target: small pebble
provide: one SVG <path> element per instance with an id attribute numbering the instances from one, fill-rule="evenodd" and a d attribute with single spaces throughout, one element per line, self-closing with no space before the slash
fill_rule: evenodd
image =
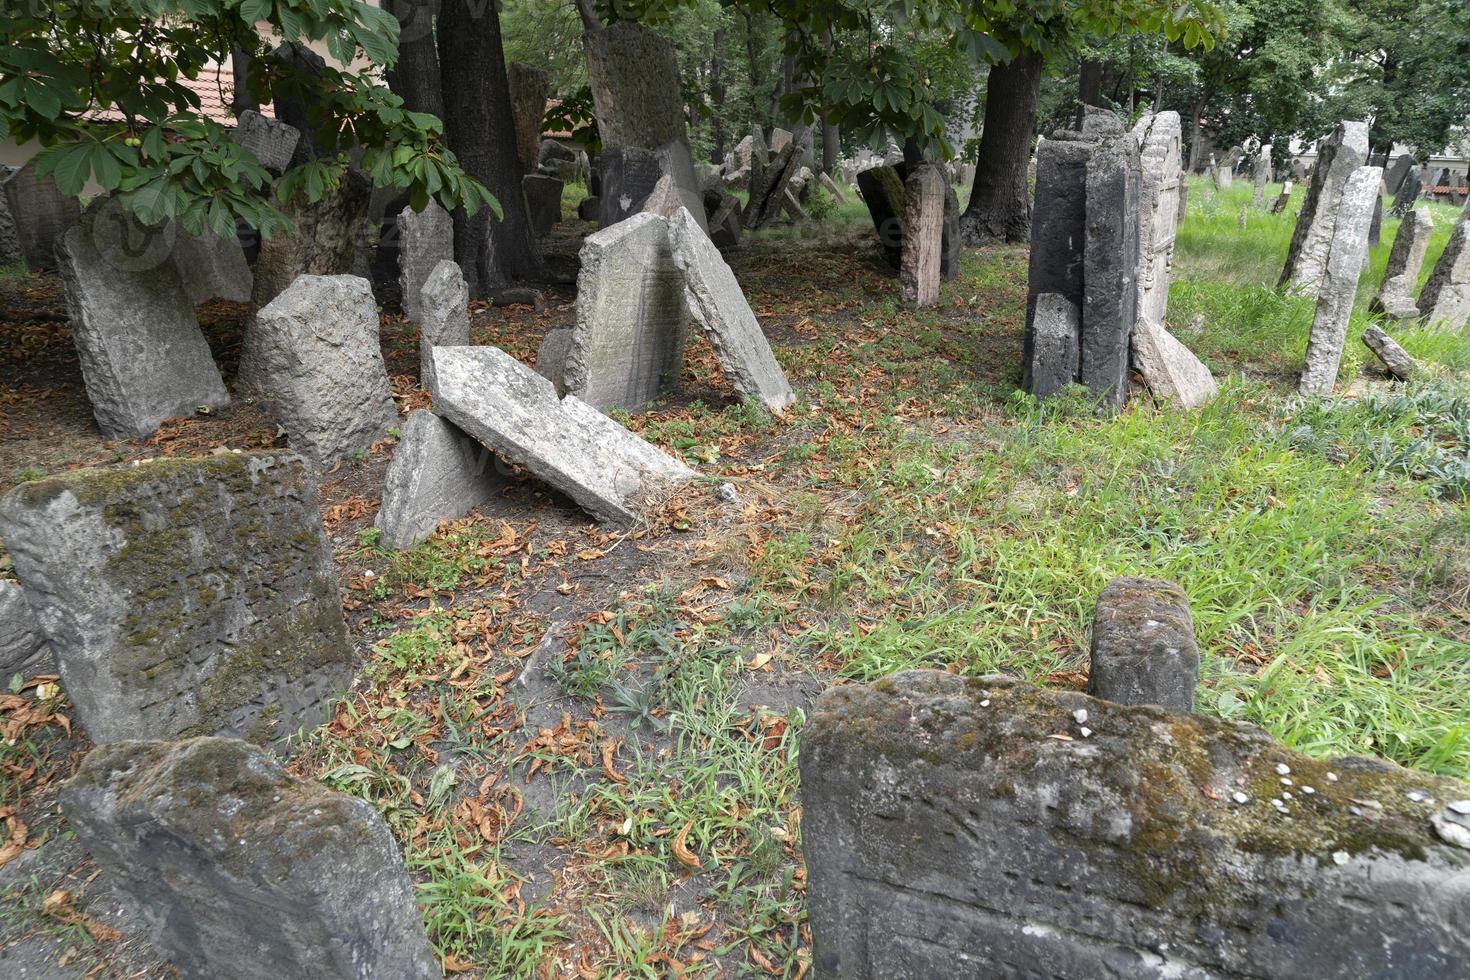
<path id="1" fill-rule="evenodd" d="M 1427 802 L 1433 802 L 1433 798 L 1422 792 L 1417 790 L 1411 790 L 1406 792 L 1406 796 L 1410 801 L 1418 803 Z"/>
<path id="2" fill-rule="evenodd" d="M 716 494 L 719 499 L 727 503 L 734 503 L 738 502 L 738 495 L 735 486 L 731 483 L 727 482 L 721 484 L 717 489 Z"/>
<path id="3" fill-rule="evenodd" d="M 1232 799 L 1238 804 L 1244 804 L 1248 802 L 1249 798 L 1245 793 L 1237 791 L 1232 794 Z"/>
<path id="4" fill-rule="evenodd" d="M 1085 724 L 1089 717 L 1086 709 L 1078 709 L 1073 712 L 1073 719 L 1080 725 Z"/>
<path id="5" fill-rule="evenodd" d="M 1328 771 L 1326 777 L 1329 782 L 1337 782 L 1338 778 L 1337 773 Z"/>
<path id="6" fill-rule="evenodd" d="M 1300 788 L 1302 792 L 1307 795 L 1311 795 L 1315 794 L 1315 789 L 1309 785 L 1305 785 Z"/>
<path id="7" fill-rule="evenodd" d="M 1280 780 L 1281 784 L 1285 786 L 1290 786 L 1294 785 L 1292 780 L 1290 778 L 1282 777 Z"/>
<path id="8" fill-rule="evenodd" d="M 1362 816 L 1362 811 L 1359 807 L 1355 806 L 1349 806 L 1349 813 L 1354 816 Z"/>
<path id="9" fill-rule="evenodd" d="M 1092 730 L 1085 726 L 1080 727 L 1080 734 L 1085 738 L 1090 737 Z"/>
<path id="10" fill-rule="evenodd" d="M 1279 798 L 1272 798 L 1270 801 L 1271 805 L 1280 808 L 1284 806 L 1283 801 Z"/>
<path id="11" fill-rule="evenodd" d="M 1277 774 L 1282 776 L 1289 775 L 1291 771 L 1289 766 L 1283 763 L 1276 765 L 1275 770 Z"/>
<path id="12" fill-rule="evenodd" d="M 980 707 L 986 707 L 990 706 L 991 702 L 989 699 L 985 699 L 980 702 Z"/>
<path id="13" fill-rule="evenodd" d="M 1334 862 L 1339 865 L 1345 865 L 1350 858 L 1350 855 L 1345 851 L 1340 850 L 1333 853 L 1332 858 Z"/>
<path id="14" fill-rule="evenodd" d="M 1283 799 L 1287 800 L 1291 800 L 1293 798 L 1291 793 L 1287 791 L 1283 791 L 1282 795 Z"/>
<path id="15" fill-rule="evenodd" d="M 1461 800 L 1448 803 L 1447 807 L 1450 811 L 1459 815 L 1470 815 L 1470 800 Z"/>

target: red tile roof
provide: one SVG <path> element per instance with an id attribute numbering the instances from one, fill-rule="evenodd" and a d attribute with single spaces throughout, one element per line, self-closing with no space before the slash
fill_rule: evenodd
<path id="1" fill-rule="evenodd" d="M 229 128 L 235 126 L 235 116 L 230 106 L 233 90 L 233 76 L 228 67 L 216 69 L 207 69 L 196 79 L 183 78 L 178 80 L 199 97 L 201 116 Z M 101 122 L 122 121 L 123 117 L 114 107 L 103 110 L 95 110 L 86 114 L 88 119 Z M 274 107 L 267 105 L 261 108 L 262 114 L 271 115 Z"/>

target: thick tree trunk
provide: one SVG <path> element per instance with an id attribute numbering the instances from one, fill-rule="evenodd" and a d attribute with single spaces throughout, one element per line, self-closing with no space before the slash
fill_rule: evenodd
<path id="1" fill-rule="evenodd" d="M 839 128 L 836 124 L 823 120 L 821 125 L 822 141 L 822 150 L 821 171 L 832 176 L 837 170 L 840 151 L 840 135 Z"/>
<path id="2" fill-rule="evenodd" d="M 240 47 L 234 46 L 231 51 L 231 66 L 233 81 L 232 85 L 231 110 L 238 117 L 241 112 L 248 110 L 260 110 L 259 102 L 249 91 L 248 82 L 252 56 Z"/>
<path id="3" fill-rule="evenodd" d="M 519 278 L 540 276 L 542 268 L 529 223 L 514 140 L 514 124 L 496 0 L 443 0 L 437 31 L 446 138 L 462 169 L 485 185 L 496 198 L 504 212 L 500 221 L 484 207 L 472 218 L 462 210 L 455 211 L 455 253 L 473 296 L 482 296 Z"/>
<path id="4" fill-rule="evenodd" d="M 724 128 L 724 115 L 723 106 L 726 95 L 726 90 L 723 77 L 723 52 L 725 33 L 721 27 L 714 32 L 712 40 L 712 51 L 709 71 L 711 100 L 715 111 L 711 114 L 712 126 L 712 139 L 711 162 L 717 166 L 724 163 L 726 135 Z"/>
<path id="5" fill-rule="evenodd" d="M 1191 172 L 1198 172 L 1202 167 L 1203 140 L 1202 125 L 1203 116 L 1207 105 L 1207 96 L 1202 92 L 1196 101 L 1193 112 L 1191 141 L 1189 149 L 1187 169 Z"/>
<path id="6" fill-rule="evenodd" d="M 1027 50 L 1008 63 L 991 68 L 987 85 L 984 117 L 971 196 L 960 222 L 961 238 L 970 245 L 1001 241 L 1022 242 L 1030 240 L 1031 202 L 1028 175 L 1042 65 L 1042 55 Z"/>
<path id="7" fill-rule="evenodd" d="M 1089 59 L 1085 59 L 1080 62 L 1079 75 L 1079 102 L 1085 106 L 1102 106 L 1101 93 L 1104 81 L 1105 65 L 1100 61 Z"/>
<path id="8" fill-rule="evenodd" d="M 442 119 L 444 111 L 440 85 L 440 70 L 433 29 L 433 19 L 437 0 L 384 0 L 384 5 L 396 18 L 400 26 L 398 61 L 385 75 L 389 88 L 404 100 L 405 109 L 432 114 Z"/>

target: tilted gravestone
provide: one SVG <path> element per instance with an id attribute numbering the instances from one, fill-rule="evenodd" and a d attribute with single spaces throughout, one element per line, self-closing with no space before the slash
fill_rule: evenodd
<path id="1" fill-rule="evenodd" d="M 901 271 L 905 220 L 905 197 L 904 184 L 909 171 L 907 165 L 901 161 L 893 165 L 881 165 L 859 172 L 856 179 L 859 193 L 867 207 L 886 260 L 893 269 Z M 944 215 L 941 242 L 940 269 L 941 279 L 949 280 L 958 274 L 961 245 L 958 224 L 960 209 L 953 187 L 946 185 L 944 192 Z"/>
<path id="2" fill-rule="evenodd" d="M 199 235 L 192 235 L 180 226 L 173 244 L 171 258 L 182 282 L 189 301 L 193 306 L 212 299 L 221 299 L 239 303 L 250 302 L 253 290 L 253 276 L 240 242 L 234 235 L 220 237 L 207 228 Z"/>
<path id="3" fill-rule="evenodd" d="M 1093 621 L 1088 693 L 1094 697 L 1129 705 L 1154 705 L 1186 714 L 1192 711 L 1199 670 L 1199 657 L 1191 612 L 1186 595 L 1177 584 L 1161 580 L 1124 576 L 1111 580 L 1099 596 Z"/>
<path id="4" fill-rule="evenodd" d="M 1414 207 L 1422 191 L 1422 181 L 1418 169 L 1413 167 L 1404 178 L 1399 187 L 1389 212 L 1391 216 L 1402 217 L 1409 213 Z"/>
<path id="5" fill-rule="evenodd" d="M 1132 131 L 1139 148 L 1141 173 L 1139 195 L 1139 258 L 1137 272 L 1137 314 L 1140 321 L 1149 320 L 1160 325 L 1165 322 L 1171 266 L 1179 215 L 1179 202 L 1183 180 L 1181 152 L 1181 125 L 1177 112 L 1167 111 L 1142 117 Z"/>
<path id="6" fill-rule="evenodd" d="M 253 334 L 254 352 L 261 366 L 262 390 L 274 406 L 290 445 L 325 469 L 352 453 L 367 450 L 398 420 L 381 352 L 377 307 L 367 281 L 353 276 L 306 276 L 300 277 L 256 315 Z"/>
<path id="7" fill-rule="evenodd" d="M 1402 381 L 1409 381 L 1418 370 L 1417 362 L 1401 346 L 1376 325 L 1371 325 L 1365 329 L 1361 338 L 1364 343 L 1379 359 L 1390 374 Z"/>
<path id="8" fill-rule="evenodd" d="M 900 275 L 900 297 L 903 302 L 917 306 L 926 306 L 938 303 L 946 189 L 945 182 L 937 167 L 926 163 L 913 168 L 905 182 L 905 213 Z"/>
<path id="9" fill-rule="evenodd" d="M 585 32 L 584 39 L 588 75 L 599 136 L 604 146 L 611 148 L 656 148 L 673 141 L 686 142 L 686 129 L 677 54 L 674 43 L 651 30 L 631 21 L 619 21 L 608 27 Z"/>
<path id="10" fill-rule="evenodd" d="M 386 475 L 381 504 L 375 523 L 380 532 L 379 544 L 394 551 L 410 548 L 430 537 L 439 521 L 459 519 L 497 494 L 507 485 L 490 451 L 440 417 L 421 408 L 410 414 Z"/>
<path id="11" fill-rule="evenodd" d="M 1412 154 L 1404 153 L 1395 159 L 1385 176 L 1385 187 L 1388 194 L 1396 196 L 1402 186 L 1404 180 L 1415 167 L 1415 160 Z"/>
<path id="12" fill-rule="evenodd" d="M 346 637 L 334 571 L 307 462 L 291 453 L 225 453 L 199 459 L 163 459 L 115 470 L 80 470 L 23 484 L 0 499 L 0 531 L 57 659 L 64 686 L 89 736 L 97 742 L 194 734 L 231 734 L 266 744 L 323 722 L 325 701 L 348 687 L 353 653 Z"/>
<path id="13" fill-rule="evenodd" d="M 887 977 L 1243 980 L 1266 977 L 1442 977 L 1461 973 L 1470 949 L 1470 903 L 1465 900 L 1465 873 L 1470 864 L 1470 785 L 1368 759 L 1316 759 L 1288 750 L 1252 726 L 1093 699 L 1081 693 L 1040 689 L 1005 677 L 962 677 L 939 671 L 914 671 L 829 689 L 813 707 L 800 743 L 802 822 L 814 977 L 853 980 Z"/>
<path id="14" fill-rule="evenodd" d="M 1371 219 L 1367 237 L 1367 242 L 1370 247 L 1380 245 L 1383 214 L 1382 194 L 1375 194 Z"/>
<path id="15" fill-rule="evenodd" d="M 677 385 L 683 361 L 683 349 L 689 316 L 684 299 L 684 278 L 674 260 L 666 221 L 653 213 L 641 213 L 585 238 L 581 251 L 576 304 L 576 324 L 562 374 L 566 391 L 596 408 L 619 408 L 637 411 Z"/>
<path id="16" fill-rule="evenodd" d="M 1083 252 L 1084 282 L 1079 377 L 1104 409 L 1118 411 L 1126 400 L 1130 337 L 1137 318 L 1137 293 L 1136 278 L 1139 253 L 1139 209 L 1140 161 L 1137 143 L 1119 127 L 1099 140 L 1086 165 L 1086 210 Z"/>
<path id="17" fill-rule="evenodd" d="M 765 226 L 775 219 L 782 211 L 788 186 L 801 167 L 802 151 L 801 141 L 792 141 L 779 152 L 774 153 L 768 166 L 752 168 L 749 181 L 747 204 L 742 216 L 742 227 L 748 230 L 755 230 Z"/>
<path id="18" fill-rule="evenodd" d="M 668 222 L 674 262 L 682 273 L 688 309 L 703 328 L 725 375 L 740 395 L 758 400 L 767 411 L 780 415 L 796 398 L 732 270 L 686 209 L 680 209 Z"/>
<path id="19" fill-rule="evenodd" d="M 1418 308 L 1426 323 L 1434 323 L 1460 328 L 1470 321 L 1470 216 L 1462 216 L 1455 226 L 1418 299 Z"/>
<path id="20" fill-rule="evenodd" d="M 1369 313 L 1382 313 L 1394 320 L 1415 318 L 1420 314 L 1413 295 L 1427 250 L 1433 227 L 1432 217 L 1427 206 L 1412 210 L 1401 222 L 1389 255 L 1380 287 L 1369 305 Z"/>
<path id="21" fill-rule="evenodd" d="M 1131 337 L 1131 363 L 1157 404 L 1191 411 L 1210 401 L 1219 392 L 1216 383 L 1208 368 L 1179 340 L 1160 323 L 1140 317 L 1135 324 Z"/>
<path id="22" fill-rule="evenodd" d="M 1350 176 L 1339 198 L 1330 253 L 1318 280 L 1317 301 L 1313 324 L 1309 335 L 1303 371 L 1299 383 L 1299 392 L 1304 395 L 1329 395 L 1335 383 L 1359 279 L 1366 263 L 1368 231 L 1382 176 L 1381 167 L 1361 167 Z"/>
<path id="23" fill-rule="evenodd" d="M 63 236 L 57 251 L 73 336 L 93 414 L 103 435 L 111 440 L 147 437 L 168 417 L 192 415 L 197 409 L 224 406 L 230 400 L 171 257 L 173 225 L 144 228 L 118 202 L 105 200 L 93 205 Z"/>
<path id="24" fill-rule="evenodd" d="M 1262 144 L 1252 159 L 1253 173 L 1253 187 L 1252 206 L 1258 209 L 1264 207 L 1265 188 L 1272 178 L 1272 144 Z"/>
<path id="25" fill-rule="evenodd" d="M 57 267 L 56 249 L 65 232 L 77 223 L 80 213 L 80 206 L 76 198 L 62 196 L 51 176 L 42 178 L 37 174 L 35 161 L 31 160 L 4 179 L 3 191 L 14 230 L 19 251 L 27 267 L 34 271 L 51 270 Z"/>
<path id="26" fill-rule="evenodd" d="M 421 313 L 419 322 L 420 386 L 426 390 L 432 389 L 432 349 L 436 346 L 469 346 L 468 288 L 461 269 L 453 260 L 445 260 L 438 263 L 429 274 L 421 291 Z"/>
<path id="27" fill-rule="evenodd" d="M 0 579 L 0 686 L 8 685 L 13 675 L 19 674 L 25 677 L 54 672 L 55 665 L 49 644 L 28 601 L 23 587 L 12 581 Z"/>
<path id="28" fill-rule="evenodd" d="M 537 237 L 544 237 L 561 218 L 561 205 L 564 182 L 556 177 L 540 174 L 528 174 L 522 178 L 522 189 L 527 203 L 528 215 L 533 234 Z"/>
<path id="29" fill-rule="evenodd" d="M 290 165 L 301 137 L 301 131 L 291 125 L 263 115 L 254 110 L 244 110 L 239 114 L 233 136 L 235 141 L 253 154 L 264 168 L 274 174 L 279 175 Z"/>
<path id="30" fill-rule="evenodd" d="M 1284 211 L 1288 205 L 1290 201 L 1294 187 L 1294 182 L 1289 179 L 1284 182 L 1280 192 L 1273 202 L 1270 209 L 1270 213 L 1274 214 L 1278 214 Z"/>
<path id="31" fill-rule="evenodd" d="M 541 138 L 541 126 L 546 107 L 549 90 L 549 76 L 545 70 L 522 62 L 513 62 L 508 66 L 507 77 L 515 134 L 516 151 L 523 175 L 535 173 L 540 162 Z"/>
<path id="32" fill-rule="evenodd" d="M 404 315 L 413 322 L 422 323 L 421 294 L 425 280 L 440 262 L 453 259 L 453 221 L 448 211 L 431 198 L 422 211 L 415 211 L 410 207 L 405 208 L 397 215 L 399 276 L 401 304 Z"/>
<path id="33" fill-rule="evenodd" d="M 1316 165 L 1307 188 L 1290 245 L 1287 260 L 1278 284 L 1302 295 L 1315 296 L 1326 269 L 1343 191 L 1350 177 L 1362 166 L 1368 150 L 1367 122 L 1343 121 L 1319 147 Z"/>
<path id="34" fill-rule="evenodd" d="M 352 980 L 380 977 L 425 980 L 441 977 L 397 844 L 382 817 L 367 802 L 292 775 L 267 754 L 240 740 L 204 737 L 179 742 L 131 741 L 94 748 L 61 793 L 62 811 L 104 873 L 149 925 L 155 947 L 188 980 L 279 980 L 292 977 Z"/>
<path id="35" fill-rule="evenodd" d="M 506 461 L 521 466 L 583 507 L 599 520 L 616 523 L 633 523 L 643 514 L 646 494 L 693 479 L 693 471 L 574 396 L 558 397 L 551 383 L 496 347 L 435 347 L 433 409 Z"/>

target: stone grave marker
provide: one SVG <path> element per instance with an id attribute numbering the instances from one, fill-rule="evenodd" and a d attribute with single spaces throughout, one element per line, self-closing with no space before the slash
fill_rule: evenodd
<path id="1" fill-rule="evenodd" d="M 1199 656 L 1190 607 L 1183 589 L 1173 582 L 1127 576 L 1112 579 L 1099 596 L 1093 621 L 1088 692 L 1091 696 L 1128 705 L 1154 705 L 1185 714 L 1192 712 L 1199 671 Z"/>
<path id="2" fill-rule="evenodd" d="M 1023 388 L 1041 400 L 1058 393 L 1076 381 L 1079 366 L 1080 314 L 1078 307 L 1060 293 L 1042 293 L 1035 298 L 1032 320 L 1032 350 L 1025 366 Z"/>
<path id="3" fill-rule="evenodd" d="M 946 189 L 944 178 L 933 164 L 922 164 L 912 169 L 905 182 L 905 213 L 900 275 L 900 301 L 920 307 L 938 303 Z"/>
<path id="4" fill-rule="evenodd" d="M 1411 169 L 1400 184 L 1389 212 L 1391 216 L 1402 218 L 1413 209 L 1421 193 L 1422 187 L 1422 180 L 1417 169 Z"/>
<path id="5" fill-rule="evenodd" d="M 56 250 L 65 232 L 76 224 L 81 213 L 77 199 L 62 196 L 51 176 L 42 178 L 37 174 L 35 161 L 31 160 L 21 167 L 12 171 L 4 181 L 3 192 L 15 235 L 17 247 L 26 266 L 34 272 L 57 269 Z"/>
<path id="6" fill-rule="evenodd" d="M 1362 335 L 1362 341 L 1379 359 L 1390 374 L 1402 381 L 1409 381 L 1417 371 L 1417 365 L 1413 358 L 1395 341 L 1376 325 L 1370 325 Z"/>
<path id="7" fill-rule="evenodd" d="M 1133 369 L 1138 372 L 1156 402 L 1175 408 L 1189 410 L 1200 407 L 1217 395 L 1217 386 L 1208 368 L 1180 341 L 1158 322 L 1141 317 L 1134 327 L 1131 339 L 1131 356 Z"/>
<path id="8" fill-rule="evenodd" d="M 1330 253 L 1318 280 L 1316 311 L 1307 346 L 1304 368 L 1299 383 L 1299 392 L 1304 395 L 1329 395 L 1333 389 L 1360 276 L 1366 262 L 1368 229 L 1382 174 L 1381 167 L 1360 167 L 1348 179 L 1338 201 Z"/>
<path id="9" fill-rule="evenodd" d="M 1412 154 L 1405 153 L 1396 158 L 1385 176 L 1385 190 L 1390 195 L 1397 195 L 1406 177 L 1415 167 L 1415 161 Z"/>
<path id="10" fill-rule="evenodd" d="M 1263 208 L 1264 204 L 1265 188 L 1272 178 L 1272 144 L 1262 144 L 1253 158 L 1253 187 L 1252 206 L 1257 209 Z"/>
<path id="11" fill-rule="evenodd" d="M 498 494 L 507 484 L 489 450 L 431 411 L 419 409 L 410 414 L 386 475 L 380 508 L 375 521 L 382 547 L 398 550 L 409 549 L 430 537 L 439 521 L 459 519 Z"/>
<path id="12" fill-rule="evenodd" d="M 1417 307 L 1426 323 L 1440 324 L 1454 328 L 1464 327 L 1470 319 L 1470 216 L 1461 215 L 1447 243 L 1419 296 Z"/>
<path id="13" fill-rule="evenodd" d="M 1279 284 L 1298 294 L 1315 296 L 1327 267 L 1342 195 L 1347 182 L 1363 164 L 1368 148 L 1367 122 L 1343 121 L 1319 147 L 1316 166 L 1308 185 Z"/>
<path id="14" fill-rule="evenodd" d="M 428 276 L 442 261 L 453 261 L 453 221 L 448 211 L 431 199 L 421 212 L 406 206 L 397 216 L 399 268 L 399 283 L 402 309 L 407 318 L 417 323 L 422 323 L 421 291 Z"/>
<path id="15" fill-rule="evenodd" d="M 300 130 L 286 123 L 263 115 L 257 111 L 246 109 L 239 114 L 233 136 L 235 141 L 253 154 L 265 169 L 276 175 L 282 174 L 290 165 L 302 135 Z"/>
<path id="16" fill-rule="evenodd" d="M 1412 210 L 1401 222 L 1388 258 L 1382 282 L 1369 307 L 1370 312 L 1384 314 L 1393 320 L 1412 319 L 1420 314 L 1413 295 L 1427 250 L 1433 227 L 1432 217 L 1427 206 Z"/>
<path id="17" fill-rule="evenodd" d="M 1117 412 L 1126 400 L 1129 341 L 1137 316 L 1137 265 L 1139 254 L 1139 193 L 1141 168 L 1138 145 L 1121 130 L 1107 135 L 1097 143 L 1086 165 L 1085 235 L 1083 249 L 1084 283 L 1080 353 L 1080 380 L 1100 402 L 1101 407 Z"/>
<path id="18" fill-rule="evenodd" d="M 419 325 L 420 383 L 425 390 L 432 390 L 432 349 L 436 346 L 469 346 L 468 288 L 461 269 L 454 260 L 443 260 L 437 264 L 429 274 L 422 287 Z"/>
<path id="19" fill-rule="evenodd" d="M 556 223 L 561 220 L 563 181 L 555 177 L 541 174 L 528 174 L 522 178 L 522 186 L 527 205 L 530 224 L 534 235 L 539 238 L 548 234 Z"/>
<path id="20" fill-rule="evenodd" d="M 253 276 L 239 240 L 235 237 L 221 238 L 208 229 L 197 236 L 178 226 L 171 256 L 190 303 L 196 305 L 212 299 L 221 299 L 239 303 L 249 303 L 253 290 Z"/>
<path id="21" fill-rule="evenodd" d="M 1144 116 L 1133 129 L 1133 136 L 1138 144 L 1140 160 L 1139 213 L 1138 223 L 1139 257 L 1137 272 L 1137 315 L 1140 322 L 1147 320 L 1160 324 L 1165 322 L 1172 257 L 1179 218 L 1179 199 L 1182 192 L 1181 127 L 1178 112 L 1168 111 Z"/>
<path id="22" fill-rule="evenodd" d="M 507 77 L 515 134 L 516 152 L 523 174 L 535 173 L 540 162 L 541 128 L 550 86 L 548 73 L 543 69 L 520 62 L 513 62 L 508 66 Z"/>
<path id="23" fill-rule="evenodd" d="M 1290 201 L 1294 187 L 1294 182 L 1289 179 L 1284 182 L 1280 192 L 1273 202 L 1270 210 L 1272 214 L 1278 214 L 1284 211 L 1288 205 Z"/>

